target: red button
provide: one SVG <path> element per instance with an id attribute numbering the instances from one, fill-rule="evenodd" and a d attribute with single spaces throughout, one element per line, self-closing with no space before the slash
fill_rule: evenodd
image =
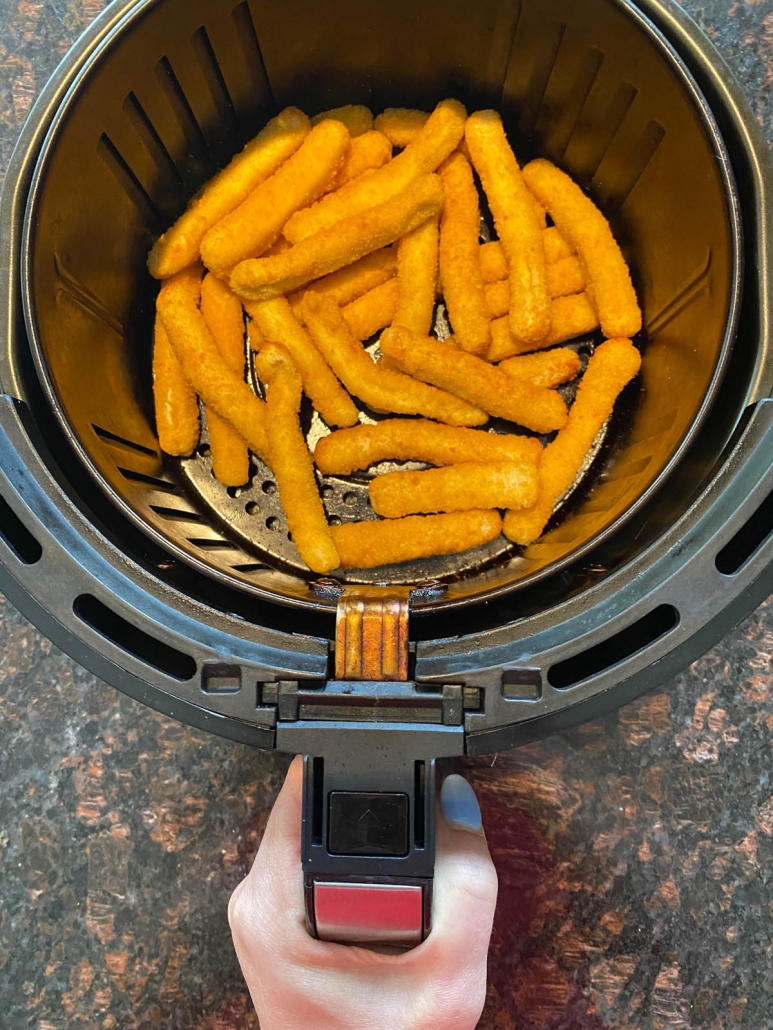
<path id="1" fill-rule="evenodd" d="M 423 891 L 421 886 L 382 884 L 356 884 L 317 882 L 314 887 L 315 911 L 317 934 L 320 939 L 342 943 L 397 943 L 415 945 L 421 943 L 423 936 Z"/>

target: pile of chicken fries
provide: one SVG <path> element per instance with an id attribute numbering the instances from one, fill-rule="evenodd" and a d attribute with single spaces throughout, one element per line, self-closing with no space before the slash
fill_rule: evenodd
<path id="1" fill-rule="evenodd" d="M 157 303 L 153 372 L 159 444 L 167 454 L 185 458 L 200 444 L 200 403 L 206 407 L 214 474 L 225 487 L 241 487 L 250 480 L 250 451 L 272 468 L 293 541 L 307 567 L 318 575 L 470 551 L 504 535 L 518 546 L 540 539 L 560 499 L 569 490 L 621 392 L 640 370 L 641 356 L 631 340 L 642 329 L 642 315 L 626 262 L 603 214 L 566 173 L 544 159 L 520 167 L 496 110 L 468 113 L 458 101 L 446 99 L 432 113 L 392 108 L 375 118 L 367 108 L 351 105 L 310 118 L 292 106 L 283 111 L 196 196 L 180 219 L 156 242 L 148 258 L 149 272 L 162 283 Z M 329 525 L 320 494 L 317 474 L 347 476 L 385 461 L 425 463 L 429 469 L 375 475 L 368 489 L 377 520 Z M 311 454 L 301 428 L 300 410 L 304 393 L 329 429 Z M 584 372 L 575 350 L 560 345 L 600 329 L 606 341 L 596 347 Z M 481 244 L 481 189 L 493 218 L 497 241 Z M 443 341 L 431 335 L 437 305 L 442 300 L 453 335 Z M 249 383 L 245 339 L 250 343 L 264 401 Z M 570 409 L 557 388 L 583 374 Z M 485 429 L 492 417 L 514 424 L 512 435 Z M 376 358 L 364 345 L 381 333 Z"/>

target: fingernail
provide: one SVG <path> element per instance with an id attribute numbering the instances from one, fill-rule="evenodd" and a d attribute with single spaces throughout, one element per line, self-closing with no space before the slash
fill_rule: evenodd
<path id="1" fill-rule="evenodd" d="M 469 782 L 459 775 L 454 774 L 447 777 L 443 783 L 440 794 L 441 811 L 447 823 L 455 829 L 477 833 L 482 833 L 482 825 L 481 810 L 475 793 Z"/>

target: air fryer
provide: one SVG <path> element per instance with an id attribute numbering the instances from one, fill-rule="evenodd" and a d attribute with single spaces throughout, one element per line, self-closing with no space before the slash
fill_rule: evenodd
<path id="1" fill-rule="evenodd" d="M 632 698 L 699 655 L 768 594 L 773 521 L 767 301 L 769 166 L 752 116 L 714 49 L 671 0 L 499 0 L 374 4 L 184 0 L 116 0 L 66 58 L 30 118 L 9 170 L 1 210 L 5 341 L 0 352 L 0 584 L 11 600 L 60 645 L 107 681 L 167 713 L 255 746 L 305 754 L 304 856 L 310 931 L 337 940 L 421 940 L 430 927 L 435 759 L 503 749 L 577 722 Z M 154 427 L 150 371 L 155 293 L 144 262 L 150 246 L 197 190 L 281 108 L 293 103 L 311 114 L 346 103 L 429 108 L 451 95 L 473 108 L 497 107 L 520 158 L 543 155 L 564 167 L 602 206 L 631 266 L 644 311 L 643 374 L 622 396 L 587 474 L 542 539 L 524 551 L 501 541 L 473 553 L 321 580 L 306 571 L 291 543 L 270 470 L 255 459 L 249 487 L 227 490 L 213 479 L 206 440 L 191 460 L 173 461 L 161 455 Z M 331 521 L 369 519 L 366 477 L 325 478 L 320 486 Z M 596 338 L 575 344 L 586 353 Z"/>

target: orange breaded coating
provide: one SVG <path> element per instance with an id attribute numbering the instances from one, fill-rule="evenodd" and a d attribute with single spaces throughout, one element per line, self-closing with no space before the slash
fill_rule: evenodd
<path id="1" fill-rule="evenodd" d="M 330 366 L 350 393 L 378 412 L 421 415 L 452 425 L 472 426 L 485 424 L 487 415 L 477 408 L 445 392 L 426 385 L 398 372 L 381 368 L 375 364 L 350 331 L 341 311 L 334 302 L 309 291 L 304 300 L 305 322 L 315 342 Z"/>
<path id="2" fill-rule="evenodd" d="M 575 257 L 569 257 L 547 267 L 549 291 L 552 299 L 583 293 L 585 289 L 585 280 L 579 260 Z M 497 282 L 487 283 L 485 287 L 485 298 L 488 312 L 491 318 L 495 319 L 506 315 L 510 308 L 510 284 L 508 278 Z"/>
<path id="3" fill-rule="evenodd" d="M 200 418 L 198 401 L 194 390 L 185 377 L 182 366 L 171 344 L 161 319 L 157 315 L 155 323 L 153 362 L 153 385 L 157 433 L 161 450 L 173 456 L 185 457 L 191 454 L 198 444 L 200 435 Z"/>
<path id="4" fill-rule="evenodd" d="M 346 305 L 386 282 L 397 274 L 397 247 L 388 247 L 367 255 L 354 263 L 311 283 L 309 288 L 322 295 L 331 297 L 340 307 Z M 297 318 L 302 318 L 301 308 L 304 290 L 289 296 L 290 303 Z"/>
<path id="5" fill-rule="evenodd" d="M 510 331 L 510 323 L 507 317 L 496 319 L 492 322 L 492 344 L 486 357 L 489 362 L 497 363 L 511 357 L 554 346 L 592 332 L 598 328 L 598 316 L 585 292 L 566 297 L 557 298 L 552 301 L 553 327 L 547 340 L 537 347 L 513 338 Z"/>
<path id="6" fill-rule="evenodd" d="M 457 151 L 441 167 L 440 172 L 446 199 L 441 218 L 440 243 L 440 270 L 446 307 L 456 340 L 462 349 L 474 354 L 482 355 L 486 353 L 491 341 L 491 319 L 488 311 L 480 262 L 480 214 L 478 194 L 469 161 Z M 421 330 L 409 324 L 408 327 L 427 336 L 430 329 Z"/>
<path id="7" fill-rule="evenodd" d="M 224 360 L 199 308 L 202 274 L 201 266 L 195 265 L 166 280 L 159 294 L 157 308 L 173 348 L 191 385 L 209 410 L 214 412 L 230 423 L 256 454 L 265 459 L 268 454 L 268 439 L 266 433 L 266 407 L 245 382 Z"/>
<path id="8" fill-rule="evenodd" d="M 341 107 L 322 112 L 311 118 L 311 125 L 316 126 L 326 120 L 333 120 L 341 122 L 347 129 L 352 138 L 360 137 L 373 129 L 374 120 L 371 110 L 363 105 L 346 105 Z"/>
<path id="9" fill-rule="evenodd" d="M 293 540 L 303 560 L 314 573 L 329 573 L 340 566 L 340 558 L 330 531 L 318 487 L 312 460 L 301 428 L 299 415 L 303 381 L 288 352 L 279 344 L 267 344 L 254 360 L 258 376 L 267 388 L 268 430 L 271 468 L 277 481 L 280 499 Z"/>
<path id="10" fill-rule="evenodd" d="M 422 461 L 439 467 L 460 464 L 497 461 L 540 463 L 543 448 L 539 440 L 531 437 L 495 434 L 473 429 L 458 428 L 420 419 L 386 419 L 374 425 L 362 425 L 332 433 L 318 442 L 314 454 L 315 462 L 322 473 L 330 475 L 348 475 L 384 461 Z"/>
<path id="11" fill-rule="evenodd" d="M 276 257 L 248 260 L 237 266 L 231 276 L 231 289 L 247 299 L 263 300 L 286 293 L 339 269 L 394 242 L 438 213 L 445 199 L 439 176 L 427 175 L 412 182 L 405 190 L 379 206 L 344 219 L 328 229 L 302 241 Z"/>
<path id="12" fill-rule="evenodd" d="M 511 290 L 510 324 L 513 335 L 518 339 L 537 345 L 546 340 L 551 328 L 551 311 L 544 244 L 542 240 L 543 226 L 536 217 L 533 202 L 503 128 L 501 118 L 496 111 L 480 111 L 468 118 L 465 136 L 474 166 L 480 178 L 492 212 L 498 236 L 507 257 Z"/>
<path id="13" fill-rule="evenodd" d="M 531 383 L 536 386 L 552 389 L 577 377 L 582 367 L 579 357 L 573 350 L 566 348 L 557 348 L 549 350 L 512 358 L 502 362 L 498 367 L 514 377 Z"/>
<path id="14" fill-rule="evenodd" d="M 404 148 L 414 141 L 426 124 L 430 116 L 429 112 L 403 108 L 389 108 L 375 118 L 375 128 L 384 134 L 396 148 Z"/>
<path id="15" fill-rule="evenodd" d="M 524 176 L 531 190 L 547 208 L 556 225 L 579 255 L 586 271 L 588 284 L 604 335 L 610 338 L 625 338 L 635 336 L 642 329 L 642 314 L 627 265 L 607 220 L 593 202 L 569 176 L 548 161 L 536 160 L 524 169 Z"/>
<path id="16" fill-rule="evenodd" d="M 394 320 L 395 324 L 406 326 L 423 335 L 428 335 L 432 326 L 437 291 L 439 234 L 438 219 L 432 218 L 402 238 L 397 245 L 398 251 L 398 297 Z"/>
<path id="17" fill-rule="evenodd" d="M 351 523 L 332 527 L 333 539 L 340 554 L 342 567 L 364 569 L 468 551 L 494 541 L 501 534 L 502 522 L 499 511 L 491 510 L 428 516 L 414 516 L 398 520 Z"/>
<path id="18" fill-rule="evenodd" d="M 342 308 L 342 314 L 355 338 L 364 342 L 381 330 L 392 323 L 396 316 L 399 301 L 400 287 L 398 278 L 394 277 L 386 282 L 370 291 Z"/>
<path id="19" fill-rule="evenodd" d="M 322 194 L 343 163 L 349 144 L 349 134 L 342 122 L 327 120 L 316 126 L 306 138 L 298 151 L 269 178 L 260 185 L 234 210 L 207 232 L 201 244 L 201 256 L 206 266 L 222 277 L 241 261 L 261 255 L 277 240 L 285 223 L 294 212 L 305 207 Z"/>
<path id="20" fill-rule="evenodd" d="M 285 226 L 284 236 L 296 244 L 310 236 L 330 228 L 338 223 L 382 204 L 404 191 L 416 180 L 436 170 L 455 148 L 463 136 L 466 111 L 457 101 L 447 100 L 440 103 L 415 141 L 401 154 L 382 168 L 360 177 L 335 193 L 327 195 L 311 207 L 294 215 Z"/>
<path id="21" fill-rule="evenodd" d="M 352 139 L 342 166 L 337 175 L 332 189 L 337 190 L 369 171 L 381 168 L 392 159 L 392 144 L 383 134 L 374 130 Z"/>
<path id="22" fill-rule="evenodd" d="M 538 474 L 536 465 L 519 462 L 496 462 L 492 463 L 470 463 L 417 472 L 392 472 L 375 478 L 370 484 L 369 495 L 372 506 L 376 513 L 388 519 L 398 519 L 408 515 L 458 512 L 491 508 L 517 510 L 534 507 L 538 494 Z"/>
<path id="23" fill-rule="evenodd" d="M 480 246 L 480 252 L 481 271 L 485 283 L 492 283 L 507 279 L 509 275 L 509 269 L 506 256 L 502 245 L 498 240 Z M 551 266 L 567 258 L 576 257 L 570 246 L 554 225 L 542 231 L 542 237 L 549 276 Z"/>
<path id="24" fill-rule="evenodd" d="M 575 402 L 570 411 L 568 424 L 545 450 L 540 471 L 539 500 L 530 511 L 508 512 L 505 521 L 505 532 L 509 539 L 518 544 L 527 545 L 538 539 L 553 513 L 556 504 L 573 483 L 595 439 L 612 412 L 618 396 L 629 382 L 638 374 L 641 364 L 641 355 L 628 339 L 619 339 L 606 341 L 595 352 L 580 384 Z"/>
<path id="25" fill-rule="evenodd" d="M 348 394 L 342 387 L 303 326 L 296 319 L 286 298 L 278 297 L 271 300 L 262 302 L 247 302 L 246 310 L 257 325 L 263 340 L 267 343 L 278 343 L 286 348 L 301 376 L 304 391 L 326 423 L 331 426 L 354 426 L 358 423 L 359 413 Z"/>
<path id="26" fill-rule="evenodd" d="M 167 278 L 198 261 L 201 242 L 209 229 L 241 204 L 253 190 L 269 177 L 300 148 L 311 127 L 307 116 L 297 108 L 289 107 L 272 120 L 230 163 L 225 169 L 212 179 L 192 201 L 184 214 L 155 244 L 149 255 L 148 264 L 151 275 L 159 279 Z"/>
<path id="27" fill-rule="evenodd" d="M 553 391 L 538 388 L 519 380 L 492 366 L 482 359 L 462 351 L 452 343 L 419 336 L 405 329 L 394 327 L 382 334 L 380 345 L 381 352 L 405 372 L 462 398 L 486 411 L 491 415 L 509 420 L 539 433 L 550 433 L 566 425 L 567 415 L 565 403 L 559 394 Z"/>
<path id="28" fill-rule="evenodd" d="M 221 280 L 210 274 L 203 281 L 201 289 L 201 312 L 223 359 L 238 376 L 245 378 L 245 326 L 243 309 L 240 301 Z M 243 438 L 215 412 L 211 410 L 208 414 L 208 425 L 213 471 L 218 481 L 226 487 L 238 487 L 248 483 L 250 476 L 249 450 Z"/>

